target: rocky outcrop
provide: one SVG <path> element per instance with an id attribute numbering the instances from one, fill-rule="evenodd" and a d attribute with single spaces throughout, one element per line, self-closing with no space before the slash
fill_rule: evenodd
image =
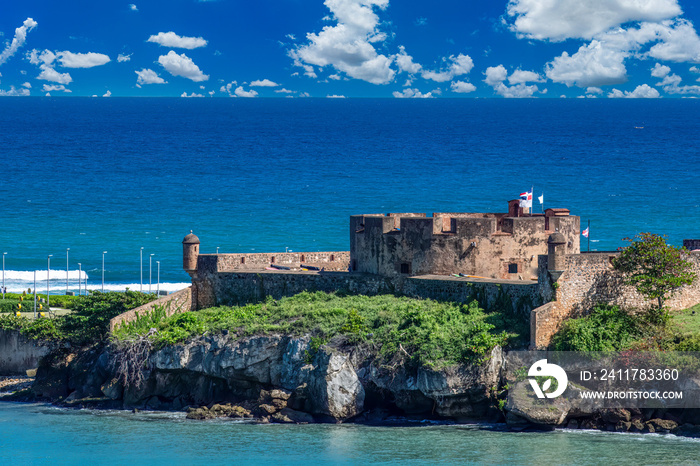
<path id="1" fill-rule="evenodd" d="M 482 419 L 486 416 L 498 417 L 498 411 L 492 407 L 492 391 L 499 385 L 503 356 L 500 348 L 496 348 L 484 364 L 441 369 L 413 368 L 400 364 L 392 369 L 382 366 L 368 350 L 341 340 L 331 342 L 314 352 L 310 346 L 310 336 L 296 337 L 279 335 L 259 336 L 240 339 L 227 334 L 204 336 L 183 344 L 169 346 L 152 353 L 144 365 L 143 384 L 126 383 L 113 364 L 115 357 L 109 348 L 95 348 L 73 352 L 66 350 L 47 357 L 38 372 L 34 391 L 38 396 L 75 405 L 117 405 L 131 409 L 190 409 L 190 418 L 230 417 L 233 406 L 237 416 L 246 418 L 245 412 L 260 420 L 274 422 L 342 422 L 353 419 L 366 420 L 368 411 L 380 412 L 384 415 L 413 415 L 425 418 Z"/>

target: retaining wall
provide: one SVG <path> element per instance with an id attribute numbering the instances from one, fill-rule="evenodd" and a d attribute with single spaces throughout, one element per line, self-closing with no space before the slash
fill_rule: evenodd
<path id="1" fill-rule="evenodd" d="M 26 375 L 27 370 L 38 368 L 39 359 L 48 354 L 53 347 L 47 343 L 29 339 L 25 337 L 17 330 L 4 330 L 0 329 L 0 375 Z"/>
<path id="2" fill-rule="evenodd" d="M 120 326 L 134 320 L 140 315 L 144 315 L 152 311 L 155 306 L 163 306 L 167 316 L 192 310 L 192 287 L 187 288 L 158 299 L 152 302 L 121 314 L 115 317 L 110 320 L 110 332 L 112 332 Z"/>

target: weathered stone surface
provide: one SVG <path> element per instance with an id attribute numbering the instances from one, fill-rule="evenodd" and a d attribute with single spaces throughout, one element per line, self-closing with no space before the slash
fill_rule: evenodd
<path id="1" fill-rule="evenodd" d="M 123 394 L 123 386 L 118 379 L 113 378 L 101 386 L 102 393 L 109 398 L 114 400 L 121 399 Z"/>
<path id="2" fill-rule="evenodd" d="M 649 432 L 654 432 L 667 433 L 673 430 L 678 427 L 678 424 L 674 421 L 662 419 L 651 419 L 645 424 Z"/>
<path id="3" fill-rule="evenodd" d="M 307 400 L 310 401 L 309 412 L 316 414 L 327 415 L 337 420 L 342 421 L 352 418 L 361 412 L 364 408 L 365 392 L 351 361 L 349 355 L 328 350 L 319 352 L 314 360 L 317 364 L 309 379 Z"/>

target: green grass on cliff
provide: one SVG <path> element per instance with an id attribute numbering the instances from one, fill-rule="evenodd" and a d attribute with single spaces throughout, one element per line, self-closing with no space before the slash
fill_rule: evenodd
<path id="1" fill-rule="evenodd" d="M 419 365 L 451 365 L 479 359 L 497 345 L 521 346 L 529 338 L 527 325 L 523 322 L 519 325 L 514 324 L 519 319 L 497 312 L 487 313 L 474 302 L 467 305 L 385 295 L 379 296 L 342 296 L 320 292 L 304 292 L 292 297 L 236 307 L 219 307 L 176 315 L 166 319 L 162 310 L 157 310 L 117 330 L 115 337 L 120 340 L 128 340 L 149 333 L 156 347 L 181 342 L 198 335 L 228 332 L 240 337 L 269 334 L 309 335 L 313 336 L 312 347 L 317 347 L 337 336 L 345 336 L 350 343 L 366 345 L 388 359 L 395 357 L 407 358 Z"/>
<path id="2" fill-rule="evenodd" d="M 554 336 L 551 347 L 558 351 L 612 351 L 629 350 L 652 351 L 660 350 L 671 351 L 700 351 L 700 304 L 685 310 L 671 312 L 669 322 L 662 326 L 651 321 L 647 314 L 635 315 L 616 306 L 602 304 L 595 307 L 588 316 L 566 321 L 559 332 Z"/>

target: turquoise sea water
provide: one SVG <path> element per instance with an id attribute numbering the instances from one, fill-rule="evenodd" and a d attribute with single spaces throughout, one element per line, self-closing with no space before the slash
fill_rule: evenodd
<path id="1" fill-rule="evenodd" d="M 81 263 L 91 288 L 99 288 L 104 250 L 107 288 L 140 284 L 140 247 L 144 247 L 144 282 L 148 284 L 150 255 L 154 253 L 150 276 L 155 288 L 158 260 L 161 264 L 160 280 L 173 290 L 189 279 L 181 268 L 181 240 L 192 228 L 201 239 L 201 252 L 244 252 L 348 250 L 348 216 L 361 213 L 412 212 L 506 211 L 506 202 L 533 186 L 536 197 L 544 193 L 544 207 L 566 207 L 591 225 L 591 249 L 610 250 L 623 244 L 621 238 L 643 231 L 666 233 L 675 244 L 700 235 L 700 189 L 696 178 L 700 160 L 700 102 L 692 99 L 518 100 L 441 99 L 437 100 L 363 99 L 116 99 L 4 98 L 0 100 L 0 247 L 6 254 L 8 288 L 18 290 L 33 286 L 33 271 L 38 269 L 39 291 L 45 289 L 47 257 L 51 253 L 51 289 L 65 293 L 66 248 L 69 248 L 70 288 L 77 288 L 77 262 Z"/>
<path id="2" fill-rule="evenodd" d="M 187 421 L 182 413 L 140 413 L 59 409 L 43 405 L 0 403 L 0 464 L 193 464 L 293 464 L 303 465 L 326 464 L 354 465 L 375 464 L 395 465 L 462 464 L 514 465 L 603 464 L 699 464 L 700 441 L 668 435 L 617 434 L 594 431 L 563 431 L 532 433 L 501 432 L 467 425 L 428 425 L 412 427 L 373 427 L 353 425 L 258 425 L 224 421 Z"/>

